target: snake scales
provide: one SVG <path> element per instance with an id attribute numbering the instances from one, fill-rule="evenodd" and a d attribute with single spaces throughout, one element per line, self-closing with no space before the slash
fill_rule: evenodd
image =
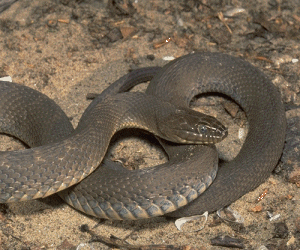
<path id="1" fill-rule="evenodd" d="M 146 129 L 165 139 L 171 139 L 157 132 L 157 112 L 162 113 L 162 122 L 168 121 L 173 131 L 177 132 L 185 139 L 171 138 L 174 142 L 185 141 L 192 133 L 193 141 L 195 136 L 193 128 L 189 127 L 189 132 L 178 132 L 176 119 L 170 118 L 183 113 L 190 113 L 187 109 L 192 98 L 202 93 L 220 93 L 228 96 L 241 106 L 246 113 L 249 124 L 249 131 L 242 149 L 234 160 L 221 165 L 216 178 L 211 185 L 200 197 L 196 198 L 210 183 L 215 176 L 216 154 L 214 147 L 199 145 L 180 145 L 161 140 L 162 144 L 169 156 L 170 161 L 162 166 L 140 171 L 127 171 L 105 159 L 95 173 L 83 180 L 80 184 L 65 190 L 59 194 L 70 204 L 87 213 L 101 217 L 113 219 L 134 219 L 160 215 L 167 213 L 175 217 L 198 214 L 204 211 L 213 211 L 231 203 L 263 182 L 274 168 L 280 157 L 284 142 L 286 126 L 284 109 L 278 90 L 262 72 L 243 60 L 219 53 L 193 53 L 173 61 L 161 69 L 155 68 L 141 69 L 120 79 L 88 107 L 74 132 L 67 118 L 55 104 L 41 105 L 46 97 L 37 95 L 33 90 L 30 107 L 37 101 L 39 108 L 38 113 L 21 113 L 22 108 L 26 104 L 20 95 L 16 94 L 16 98 L 4 98 L 20 91 L 14 90 L 1 96 L 0 109 L 6 110 L 0 119 L 1 131 L 16 136 L 34 148 L 16 152 L 0 152 L 0 202 L 8 202 L 43 197 L 64 189 L 78 182 L 92 172 L 100 163 L 106 150 L 100 149 L 101 153 L 94 151 L 104 139 L 109 142 L 111 135 L 98 135 L 100 130 L 104 131 L 114 126 L 120 115 L 119 108 L 128 105 L 132 108 L 121 113 L 124 119 L 112 133 L 132 123 L 139 128 Z M 125 93 L 125 101 L 119 99 L 119 95 L 109 95 L 127 90 L 141 82 L 153 78 L 146 92 L 148 95 Z M 226 134 L 226 129 L 211 117 L 203 119 L 215 125 L 211 128 L 207 123 L 202 132 L 207 133 L 213 132 L 223 138 Z M 160 108 L 166 104 L 166 110 L 177 108 L 167 103 L 155 103 L 153 95 L 171 103 L 182 107 L 180 112 L 171 113 Z M 133 115 L 142 112 L 138 108 L 145 109 L 147 120 L 139 124 L 142 117 Z M 101 113 L 103 119 L 94 119 L 96 113 L 103 110 L 108 106 L 108 112 Z M 137 95 L 139 99 L 147 99 L 148 103 L 144 105 L 134 102 Z M 180 117 L 181 124 L 186 130 L 186 121 Z M 23 171 L 24 163 L 28 164 L 27 171 Z M 136 181 L 127 180 L 133 174 Z M 51 124 L 44 119 L 56 121 Z M 169 131 L 169 127 L 165 126 L 163 131 Z M 99 185 L 104 189 L 98 192 Z M 79 170 L 73 166 L 82 166 Z M 100 181 L 97 187 L 94 181 Z M 106 93 L 109 97 L 103 100 Z M 150 114 L 156 118 L 151 120 Z M 188 202 L 192 202 L 181 208 Z"/>

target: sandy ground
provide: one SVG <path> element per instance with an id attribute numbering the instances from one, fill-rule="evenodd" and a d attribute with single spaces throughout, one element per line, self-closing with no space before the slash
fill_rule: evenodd
<path id="1" fill-rule="evenodd" d="M 280 89 L 287 108 L 288 128 L 286 147 L 281 161 L 272 175 L 266 182 L 231 205 L 244 219 L 243 229 L 218 220 L 214 214 L 209 215 L 208 221 L 203 230 L 196 232 L 181 232 L 176 229 L 174 221 L 163 217 L 149 220 L 128 222 L 115 222 L 89 217 L 69 207 L 56 195 L 44 199 L 0 206 L 0 249 L 112 249 L 104 244 L 92 241 L 93 237 L 83 229 L 88 227 L 97 235 L 107 237 L 113 235 L 134 245 L 143 245 L 155 244 L 172 245 L 181 249 L 192 247 L 196 249 L 226 249 L 223 247 L 211 245 L 211 239 L 225 235 L 241 240 L 246 249 L 300 249 L 300 196 L 299 187 L 292 181 L 299 180 L 300 120 L 300 79 L 299 47 L 300 5 L 298 1 L 272 1 L 260 0 L 253 4 L 241 0 L 229 1 L 190 1 L 81 1 L 65 0 L 55 1 L 43 0 L 39 1 L 20 0 L 0 15 L 0 77 L 10 75 L 14 82 L 18 82 L 43 92 L 58 103 L 70 118 L 75 127 L 89 101 L 85 97 L 87 93 L 94 92 L 99 93 L 113 82 L 133 68 L 165 64 L 167 57 L 178 57 L 193 51 L 219 51 L 243 57 L 264 71 Z M 124 158 L 126 166 L 133 168 L 159 164 L 166 159 L 158 145 L 153 145 L 152 136 L 144 136 L 141 140 L 137 135 L 131 136 L 125 135 L 116 141 L 108 154 L 114 158 Z M 243 142 L 236 138 L 237 131 L 243 120 L 237 117 L 233 119 L 223 111 L 217 112 L 222 106 L 220 100 L 208 99 L 204 100 L 205 110 L 213 103 L 218 103 L 217 108 L 212 113 L 230 126 L 234 139 L 229 137 L 224 143 L 228 148 L 221 146 L 225 155 L 236 154 L 238 146 Z M 23 145 L 14 139 L 3 135 L 1 139 L 1 150 L 22 149 Z M 256 200 L 268 189 L 263 200 L 257 204 Z M 155 249 L 150 247 L 143 249 Z"/>

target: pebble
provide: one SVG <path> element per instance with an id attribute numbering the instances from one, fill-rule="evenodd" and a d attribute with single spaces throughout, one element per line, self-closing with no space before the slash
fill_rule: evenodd
<path id="1" fill-rule="evenodd" d="M 240 107 L 235 104 L 231 102 L 226 102 L 222 103 L 222 104 L 225 109 L 231 116 L 231 117 L 235 118 L 239 109 L 239 108 Z"/>
<path id="2" fill-rule="evenodd" d="M 75 248 L 75 246 L 67 240 L 64 240 L 61 245 L 56 248 L 59 250 L 63 250 L 61 249 L 67 250 L 71 250 Z"/>
<path id="3" fill-rule="evenodd" d="M 50 19 L 52 20 L 48 20 L 47 25 L 52 28 L 56 27 L 58 22 L 57 23 L 57 19 Z"/>
<path id="4" fill-rule="evenodd" d="M 288 234 L 288 228 L 285 222 L 279 222 L 274 224 L 275 227 L 274 232 L 274 238 L 280 238 L 284 239 L 287 238 Z"/>
<path id="5" fill-rule="evenodd" d="M 300 234 L 300 217 L 297 217 L 295 220 L 295 225 L 297 232 L 299 232 Z"/>
<path id="6" fill-rule="evenodd" d="M 219 28 L 211 29 L 209 32 L 209 36 L 210 34 L 211 39 L 219 45 L 230 44 L 231 42 L 231 35 L 225 27 L 223 27 Z"/>
<path id="7" fill-rule="evenodd" d="M 257 250 L 267 250 L 269 249 L 265 246 L 264 245 L 260 246 Z"/>
<path id="8" fill-rule="evenodd" d="M 294 183 L 295 183 L 297 187 L 300 187 L 300 167 L 294 167 L 294 169 L 289 175 L 289 182 Z"/>
<path id="9" fill-rule="evenodd" d="M 122 34 L 119 28 L 113 28 L 106 36 L 109 40 L 112 44 L 113 43 L 123 38 Z"/>
<path id="10" fill-rule="evenodd" d="M 276 67 L 280 67 L 281 64 L 292 62 L 292 58 L 293 59 L 290 55 L 282 55 L 278 57 L 273 57 L 272 60 L 276 66 Z"/>
<path id="11" fill-rule="evenodd" d="M 121 27 L 120 30 L 122 35 L 124 39 L 131 36 L 135 33 L 136 33 L 137 29 L 134 27 Z"/>
<path id="12" fill-rule="evenodd" d="M 149 60 L 152 61 L 155 59 L 155 55 L 151 54 L 149 54 L 145 57 Z"/>

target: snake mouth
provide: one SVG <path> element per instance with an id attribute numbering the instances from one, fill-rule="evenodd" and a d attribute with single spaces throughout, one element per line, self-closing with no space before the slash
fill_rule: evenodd
<path id="1" fill-rule="evenodd" d="M 228 135 L 228 129 L 226 128 L 222 133 L 222 139 L 225 139 Z"/>
<path id="2" fill-rule="evenodd" d="M 206 125 L 204 130 L 202 125 L 198 133 L 193 135 L 197 138 L 195 140 L 199 141 L 199 144 L 215 144 L 220 142 L 228 136 L 228 130 L 224 125 L 220 124 L 214 124 L 215 126 L 210 126 Z M 218 125 L 220 125 L 221 126 L 216 126 Z"/>
<path id="3" fill-rule="evenodd" d="M 173 131 L 178 141 L 182 142 L 180 143 L 193 144 L 215 144 L 220 142 L 228 136 L 228 130 L 226 127 L 222 126 L 222 128 L 210 128 L 204 131 L 204 129 L 199 129 L 203 131 L 201 132 L 196 132 L 192 130 L 179 130 Z"/>

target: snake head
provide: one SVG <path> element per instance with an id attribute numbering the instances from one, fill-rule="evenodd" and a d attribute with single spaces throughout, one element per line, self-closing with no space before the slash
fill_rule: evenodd
<path id="1" fill-rule="evenodd" d="M 214 144 L 219 142 L 226 138 L 228 134 L 227 128 L 215 118 L 211 116 L 189 109 L 182 108 L 184 109 L 177 109 L 171 114 L 169 116 L 160 126 L 160 130 L 163 135 L 165 139 L 175 142 L 189 144 Z"/>

